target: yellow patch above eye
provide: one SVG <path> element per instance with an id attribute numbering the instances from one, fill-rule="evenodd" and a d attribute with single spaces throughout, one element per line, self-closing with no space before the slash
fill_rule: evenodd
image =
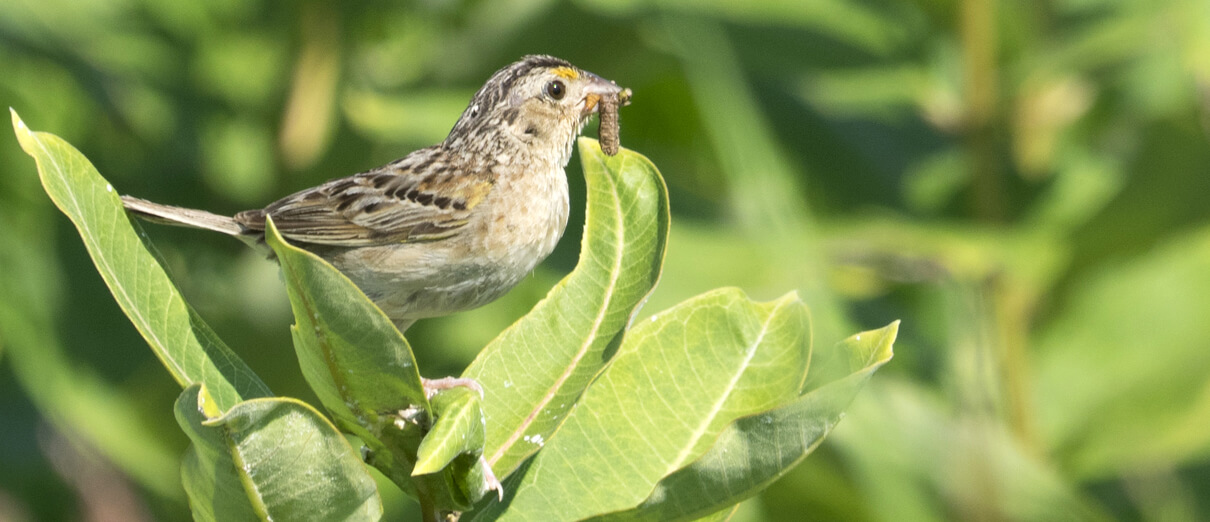
<path id="1" fill-rule="evenodd" d="M 572 80 L 578 79 L 580 75 L 579 72 L 572 68 L 563 66 L 552 69 L 552 73 L 557 76 L 567 79 Z"/>

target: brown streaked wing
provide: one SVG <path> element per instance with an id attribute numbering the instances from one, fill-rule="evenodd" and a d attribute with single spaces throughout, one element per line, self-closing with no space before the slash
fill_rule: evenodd
<path id="1" fill-rule="evenodd" d="M 464 173 L 438 172 L 419 174 L 406 170 L 385 168 L 330 182 L 287 197 L 266 207 L 262 212 L 254 211 L 237 215 L 235 219 L 248 228 L 260 230 L 264 229 L 264 214 L 270 215 L 283 236 L 292 241 L 339 246 L 370 246 L 395 242 L 433 241 L 451 236 L 466 224 L 475 206 L 482 201 L 491 190 L 493 180 L 485 173 Z"/>

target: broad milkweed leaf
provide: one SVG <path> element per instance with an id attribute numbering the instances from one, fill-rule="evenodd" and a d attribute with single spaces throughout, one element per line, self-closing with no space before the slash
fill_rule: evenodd
<path id="1" fill-rule="evenodd" d="M 382 507 L 375 483 L 353 448 L 324 416 L 305 403 L 292 398 L 265 398 L 241 402 L 224 412 L 213 401 L 202 385 L 195 384 L 187 388 L 178 399 L 175 410 L 178 422 L 193 442 L 182 463 L 182 477 L 196 521 L 273 520 L 378 520 L 382 514 Z"/>
<path id="2" fill-rule="evenodd" d="M 827 382 L 785 405 L 763 412 L 737 419 L 721 433 L 709 451 L 691 464 L 667 476 L 657 484 L 650 496 L 638 507 L 593 519 L 597 521 L 664 520 L 697 518 L 721 510 L 756 494 L 789 471 L 815 449 L 843 417 L 844 411 L 874 372 L 891 359 L 899 325 L 898 321 L 884 328 L 855 335 L 838 344 L 834 360 L 844 371 L 843 377 Z"/>
<path id="3" fill-rule="evenodd" d="M 770 303 L 753 302 L 737 289 L 719 289 L 687 301 L 640 324 L 628 332 L 615 358 L 586 392 L 563 425 L 524 469 L 506 483 L 504 504 L 490 504 L 477 518 L 573 520 L 639 506 L 661 479 L 693 462 L 708 452 L 723 431 L 738 418 L 771 409 L 797 398 L 804 382 L 810 354 L 807 308 L 792 293 Z"/>
<path id="4" fill-rule="evenodd" d="M 595 140 L 580 137 L 579 150 L 588 187 L 586 222 L 579 264 L 534 309 L 491 342 L 462 375 L 478 380 L 485 392 L 483 408 L 487 418 L 487 459 L 499 476 L 504 477 L 542 446 L 534 442 L 548 439 L 596 373 L 602 368 L 617 340 L 657 282 L 662 267 L 670 220 L 666 185 L 655 166 L 644 156 L 624 148 L 615 156 L 605 156 Z"/>
<path id="5" fill-rule="evenodd" d="M 127 215 L 115 190 L 80 152 L 59 137 L 48 133 L 31 131 L 13 110 L 12 121 L 22 148 L 35 159 L 44 188 L 55 204 L 75 225 L 96 267 L 119 305 L 175 380 L 183 387 L 203 382 L 221 408 L 229 408 L 241 400 L 272 395 L 267 386 L 223 342 L 184 300 Z"/>

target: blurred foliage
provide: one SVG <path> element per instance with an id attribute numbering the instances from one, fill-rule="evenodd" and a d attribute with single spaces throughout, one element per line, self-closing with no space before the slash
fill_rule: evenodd
<path id="1" fill-rule="evenodd" d="M 797 287 L 812 310 L 816 343 L 836 343 L 842 333 L 903 319 L 897 360 L 863 393 L 821 451 L 736 514 L 744 520 L 799 518 L 861 520 L 1112 518 L 1170 520 L 1210 518 L 1210 380 L 1207 266 L 1210 250 L 1210 4 L 1203 0 L 907 1 L 535 0 L 327 3 L 16 0 L 0 3 L 0 103 L 17 108 L 31 126 L 57 133 L 80 148 L 120 192 L 223 212 L 242 210 L 326 179 L 370 168 L 443 138 L 475 89 L 497 68 L 527 53 L 552 53 L 633 89 L 637 97 L 621 114 L 623 144 L 652 158 L 668 179 L 674 216 L 665 274 L 647 310 L 659 310 L 710 288 L 734 284 L 765 300 Z M 75 233 L 40 191 L 32 164 L 10 137 L 0 149 L 0 519 L 83 519 L 107 508 L 125 520 L 188 518 L 176 469 L 187 442 L 169 415 L 178 390 L 105 290 Z M 214 234 L 156 227 L 148 230 L 186 297 L 275 392 L 315 400 L 302 381 L 287 333 L 290 309 L 275 267 L 238 243 Z M 516 291 L 484 309 L 420 323 L 409 332 L 422 368 L 455 375 L 484 343 L 528 309 L 575 260 L 580 222 L 573 221 L 559 251 Z M 405 500 L 384 496 L 390 519 L 411 516 Z M 572 165 L 573 208 L 583 207 L 583 182 Z"/>

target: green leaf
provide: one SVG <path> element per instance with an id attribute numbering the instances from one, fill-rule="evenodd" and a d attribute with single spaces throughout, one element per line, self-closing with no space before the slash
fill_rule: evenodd
<path id="1" fill-rule="evenodd" d="M 477 392 L 465 387 L 456 387 L 436 394 L 431 401 L 436 419 L 417 451 L 417 462 L 412 475 L 432 474 L 445 469 L 449 478 L 446 488 L 452 491 L 456 487 L 457 496 L 449 495 L 457 503 L 457 511 L 466 510 L 492 490 L 500 491 L 501 485 L 483 458 L 486 422 L 482 409 L 481 399 Z"/>
<path id="2" fill-rule="evenodd" d="M 667 190 L 657 168 L 643 155 L 624 149 L 612 157 L 604 155 L 594 139 L 580 138 L 579 149 L 588 188 L 586 222 L 580 261 L 575 270 L 557 285 L 533 310 L 490 343 L 463 374 L 478 381 L 485 391 L 484 410 L 488 420 L 487 459 L 499 476 L 506 476 L 548 439 L 595 375 L 608 359 L 610 350 L 658 280 L 666 246 L 669 221 Z"/>
<path id="3" fill-rule="evenodd" d="M 549 441 L 531 441 L 545 446 L 507 486 L 505 503 L 488 505 L 482 519 L 501 514 L 501 519 L 571 520 L 635 507 L 649 497 L 659 481 L 708 453 L 721 433 L 736 419 L 780 406 L 798 397 L 804 383 L 810 353 L 807 309 L 793 293 L 771 303 L 755 303 L 737 289 L 722 289 L 699 296 L 639 324 L 628 333 L 614 359 L 584 395 L 561 428 Z"/>
<path id="4" fill-rule="evenodd" d="M 651 495 L 638 508 L 608 515 L 598 520 L 668 520 L 700 517 L 723 509 L 757 493 L 785 474 L 816 448 L 842 418 L 844 411 L 872 374 L 893 357 L 892 347 L 898 332 L 898 321 L 879 330 L 860 333 L 840 343 L 837 362 L 844 366 L 845 375 L 809 392 L 790 403 L 772 410 L 740 418 L 725 429 L 709 451 L 698 460 L 661 480 Z"/>
<path id="5" fill-rule="evenodd" d="M 29 130 L 13 110 L 12 121 L 22 148 L 36 160 L 44 188 L 59 209 L 64 212 L 77 228 L 94 263 L 118 303 L 176 381 L 184 387 L 196 383 L 205 383 L 220 407 L 228 408 L 244 399 L 271 395 L 268 387 L 223 343 L 212 330 L 183 299 L 126 214 L 115 190 L 79 151 L 57 136 Z"/>
<path id="6" fill-rule="evenodd" d="M 422 440 L 421 425 L 430 421 L 431 407 L 425 395 L 412 350 L 406 340 L 379 308 L 344 275 L 316 255 L 285 243 L 270 219 L 267 223 L 266 242 L 274 251 L 282 268 L 295 319 L 291 329 L 303 375 L 341 428 L 360 437 L 371 451 L 369 462 L 409 493 L 416 494 L 412 473 L 416 452 Z M 416 422 L 396 423 L 401 411 L 410 411 Z M 441 490 L 447 486 L 438 484 L 427 489 Z"/>
<path id="7" fill-rule="evenodd" d="M 342 273 L 314 254 L 284 242 L 270 219 L 266 231 L 266 242 L 275 252 L 282 268 L 296 321 L 291 329 L 303 374 L 341 429 L 357 435 L 370 451 L 368 461 L 411 496 L 425 495 L 439 508 L 464 511 L 487 490 L 490 471 L 482 469 L 478 456 L 483 453 L 482 417 L 475 427 L 456 420 L 459 415 L 443 420 L 426 398 L 412 350 L 404 337 L 377 306 Z M 442 431 L 428 445 L 433 448 L 450 438 L 478 438 L 473 458 L 456 460 L 453 465 L 415 471 L 417 453 L 430 436 L 424 432 L 435 419 Z M 471 431 L 456 432 L 461 427 Z"/>
<path id="8" fill-rule="evenodd" d="M 342 427 L 362 437 L 375 437 L 384 424 L 393 423 L 395 412 L 412 407 L 430 410 L 412 351 L 406 340 L 385 315 L 354 283 L 324 260 L 306 250 L 287 244 L 270 219 L 266 231 L 266 242 L 274 251 L 282 268 L 295 319 L 292 331 L 303 374 L 324 405 L 334 416 Z"/>
<path id="9" fill-rule="evenodd" d="M 476 391 L 464 387 L 458 387 L 439 392 L 432 400 L 436 420 L 419 447 L 417 462 L 412 475 L 435 473 L 449 465 L 458 455 L 472 455 L 476 461 L 483 451 L 486 426 L 480 399 Z"/>
<path id="10" fill-rule="evenodd" d="M 222 413 L 201 384 L 187 387 L 178 399 L 175 410 L 178 422 L 193 443 L 182 464 L 182 476 L 195 520 L 378 520 L 383 513 L 375 483 L 353 448 L 325 417 L 308 405 L 292 398 L 266 398 L 242 402 Z"/>

